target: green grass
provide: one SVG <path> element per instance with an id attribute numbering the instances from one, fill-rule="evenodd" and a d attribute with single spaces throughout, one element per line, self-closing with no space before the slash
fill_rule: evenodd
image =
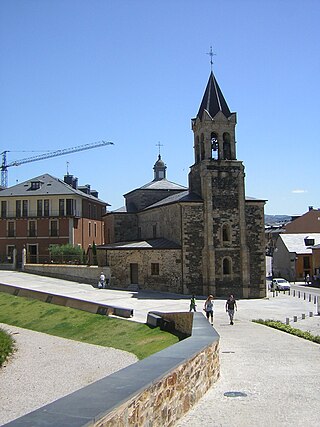
<path id="1" fill-rule="evenodd" d="M 14 341 L 10 334 L 7 333 L 7 332 L 0 328 L 0 367 L 4 364 L 8 357 L 13 353 L 14 349 Z"/>
<path id="2" fill-rule="evenodd" d="M 144 358 L 165 348 L 178 342 L 179 338 L 173 334 L 163 331 L 158 328 L 151 328 L 145 324 L 128 321 L 90 313 L 66 307 L 53 305 L 33 299 L 15 296 L 0 292 L 0 322 L 3 323 L 37 331 L 82 342 L 105 346 L 127 351 L 133 353 L 140 359 Z"/>
<path id="3" fill-rule="evenodd" d="M 256 319 L 258 320 L 253 320 L 253 322 L 265 325 L 282 331 L 299 337 L 316 343 L 320 344 L 320 336 L 318 335 L 314 335 L 307 331 L 303 331 L 299 329 L 291 327 L 290 325 L 287 325 L 279 321 L 272 320 L 268 320 Z"/>

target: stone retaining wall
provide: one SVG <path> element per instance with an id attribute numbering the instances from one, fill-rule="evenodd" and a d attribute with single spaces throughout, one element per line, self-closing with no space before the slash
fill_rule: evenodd
<path id="1" fill-rule="evenodd" d="M 219 336 L 206 319 L 202 313 L 194 313 L 193 320 L 192 335 L 178 343 L 75 392 L 24 416 L 7 424 L 6 427 L 24 427 L 28 426 L 37 427 L 59 427 L 63 426 L 82 427 L 86 426 L 99 427 L 164 427 L 171 426 L 191 408 L 219 378 L 220 371 L 219 352 Z"/>
<path id="2" fill-rule="evenodd" d="M 59 278 L 61 279 L 75 281 L 83 283 L 87 283 L 93 285 L 97 285 L 101 272 L 103 271 L 106 277 L 110 280 L 110 268 L 108 267 L 89 266 L 83 265 L 76 265 L 52 264 L 24 264 L 24 272 L 28 273 L 37 274 L 44 276 Z"/>

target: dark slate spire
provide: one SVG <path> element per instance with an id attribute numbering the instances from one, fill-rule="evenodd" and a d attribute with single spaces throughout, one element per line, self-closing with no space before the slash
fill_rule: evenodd
<path id="1" fill-rule="evenodd" d="M 197 117 L 201 118 L 204 110 L 207 110 L 212 118 L 220 111 L 228 118 L 231 114 L 231 113 L 222 93 L 220 88 L 216 80 L 212 71 L 211 72 L 205 92 L 198 112 Z"/>

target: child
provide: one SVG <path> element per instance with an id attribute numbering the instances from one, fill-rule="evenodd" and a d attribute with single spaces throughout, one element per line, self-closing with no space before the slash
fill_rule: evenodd
<path id="1" fill-rule="evenodd" d="M 195 313 L 196 311 L 196 306 L 195 297 L 193 294 L 190 301 L 190 307 L 189 311 L 190 313 L 193 309 Z"/>

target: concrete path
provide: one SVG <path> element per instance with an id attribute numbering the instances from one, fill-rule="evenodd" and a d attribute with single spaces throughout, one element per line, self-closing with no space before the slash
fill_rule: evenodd
<path id="1" fill-rule="evenodd" d="M 223 427 L 271 427 L 320 425 L 320 418 L 319 394 L 320 390 L 320 345 L 253 323 L 252 319 L 271 319 L 284 321 L 288 317 L 298 316 L 298 322 L 290 324 L 301 329 L 311 330 L 313 334 L 320 334 L 319 316 L 301 320 L 302 314 L 317 313 L 317 308 L 312 302 L 287 295 L 280 294 L 261 300 L 239 300 L 234 327 L 229 324 L 224 308 L 225 300 L 215 300 L 215 317 L 214 326 L 221 337 L 221 378 L 186 416 L 177 423 L 178 427 L 218 426 Z M 0 282 L 12 284 L 23 287 L 42 290 L 86 300 L 104 302 L 134 309 L 134 317 L 130 321 L 146 322 L 147 312 L 151 310 L 168 311 L 188 311 L 190 298 L 179 295 L 145 292 L 133 292 L 110 290 L 98 290 L 88 285 L 21 273 L 0 271 Z M 225 397 L 228 392 L 244 393 L 243 397 Z M 198 312 L 203 306 L 203 299 L 198 299 Z"/>

